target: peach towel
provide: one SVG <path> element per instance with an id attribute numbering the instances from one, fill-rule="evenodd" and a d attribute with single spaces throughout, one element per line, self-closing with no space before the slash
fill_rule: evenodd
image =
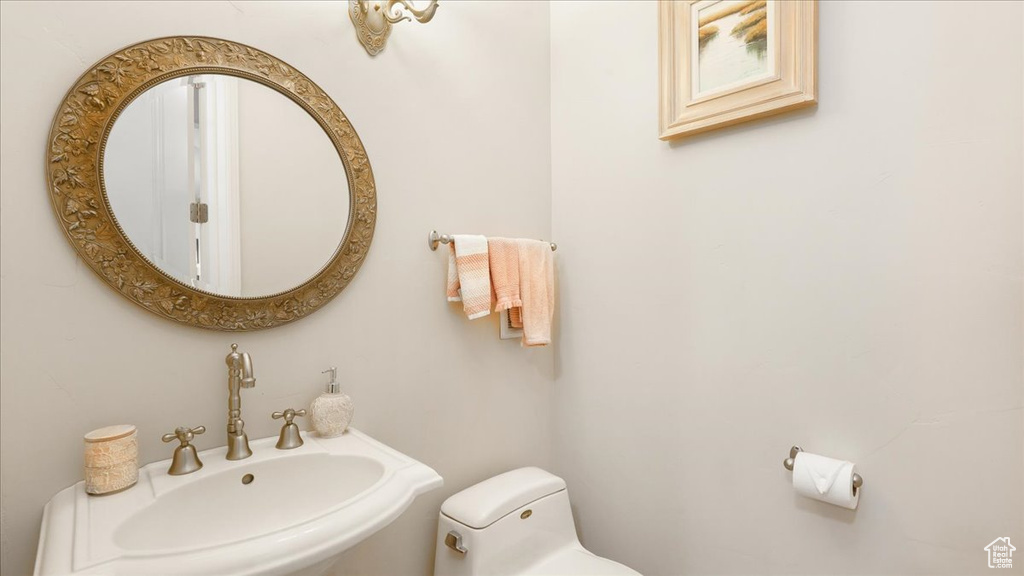
<path id="1" fill-rule="evenodd" d="M 518 243 L 515 239 L 498 238 L 488 238 L 488 252 L 491 283 L 495 298 L 494 310 L 497 312 L 503 310 L 522 306 L 520 295 L 519 254 Z"/>
<path id="2" fill-rule="evenodd" d="M 554 283 L 553 256 L 549 243 L 536 240 L 518 239 L 519 257 L 520 293 L 523 304 L 521 310 L 523 330 L 523 345 L 529 347 L 551 344 L 551 329 L 554 311 Z"/>
<path id="3" fill-rule="evenodd" d="M 454 241 L 450 243 L 448 280 L 446 289 L 448 301 L 462 301 L 465 313 L 469 319 L 475 319 L 490 314 L 492 290 L 490 280 L 487 239 L 483 236 L 475 235 L 454 235 Z"/>

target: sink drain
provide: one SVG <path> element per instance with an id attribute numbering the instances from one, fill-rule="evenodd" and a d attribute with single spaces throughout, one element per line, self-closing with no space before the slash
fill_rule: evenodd
<path id="1" fill-rule="evenodd" d="M 246 474 L 242 477 L 242 481 L 243 485 L 247 485 L 253 482 L 254 478 L 254 474 Z"/>

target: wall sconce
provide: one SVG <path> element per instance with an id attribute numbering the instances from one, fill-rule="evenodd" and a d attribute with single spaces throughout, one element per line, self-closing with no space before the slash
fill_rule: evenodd
<path id="1" fill-rule="evenodd" d="M 430 0 L 428 5 L 421 9 L 416 8 L 410 0 L 349 0 L 349 15 L 355 27 L 358 39 L 370 55 L 374 56 L 383 50 L 391 30 L 392 25 L 403 21 L 407 21 L 413 18 L 420 23 L 426 23 L 431 20 L 438 7 L 438 0 Z"/>

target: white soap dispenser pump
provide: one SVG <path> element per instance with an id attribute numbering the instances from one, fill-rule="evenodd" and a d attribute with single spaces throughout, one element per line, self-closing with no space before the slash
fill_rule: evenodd
<path id="1" fill-rule="evenodd" d="M 320 437 L 328 438 L 340 435 L 347 429 L 352 419 L 354 408 L 351 398 L 340 390 L 340 385 L 337 380 L 337 367 L 332 367 L 322 373 L 331 373 L 327 390 L 313 401 L 310 408 L 310 420 L 313 427 Z"/>

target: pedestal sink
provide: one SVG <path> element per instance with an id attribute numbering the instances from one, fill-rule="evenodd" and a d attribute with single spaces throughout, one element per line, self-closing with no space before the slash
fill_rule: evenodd
<path id="1" fill-rule="evenodd" d="M 35 571 L 35 575 L 82 574 L 138 575 L 143 574 L 208 574 L 215 575 L 314 574 L 330 566 L 335 556 L 395 520 L 418 495 L 443 485 L 441 477 L 431 468 L 378 442 L 354 429 L 337 438 L 324 439 L 303 432 L 304 446 L 291 450 L 275 450 L 276 437 L 251 442 L 253 455 L 245 460 L 227 461 L 225 447 L 200 452 L 203 469 L 184 476 L 167 475 L 169 460 L 142 467 L 138 484 L 124 492 L 103 496 L 87 496 L 82 482 L 58 493 L 45 507 Z"/>

